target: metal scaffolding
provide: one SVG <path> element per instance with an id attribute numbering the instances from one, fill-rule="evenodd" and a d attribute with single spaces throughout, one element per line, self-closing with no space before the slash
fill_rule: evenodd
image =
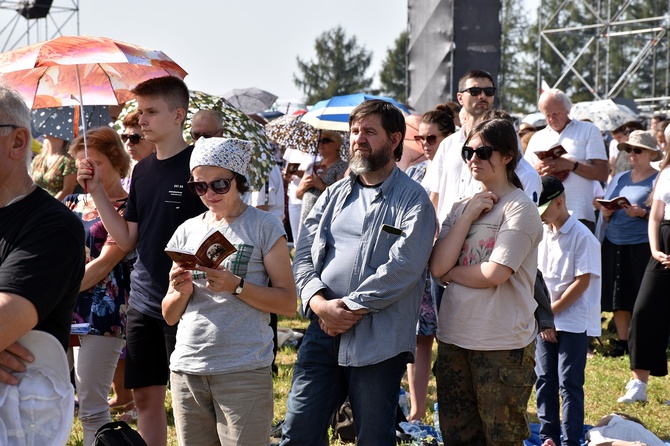
<path id="1" fill-rule="evenodd" d="M 547 45 L 562 61 L 564 65 L 561 73 L 553 83 L 549 82 L 551 87 L 565 89 L 566 79 L 576 78 L 593 96 L 593 100 L 617 98 L 644 63 L 652 63 L 652 78 L 647 97 L 634 99 L 639 109 L 650 112 L 667 108 L 670 98 L 668 89 L 670 60 L 670 47 L 668 43 L 668 28 L 670 24 L 670 0 L 665 11 L 666 15 L 633 19 L 624 19 L 626 13 L 630 11 L 634 4 L 633 0 L 618 1 L 608 0 L 563 0 L 554 11 L 550 12 L 546 23 L 540 23 L 542 15 L 538 14 L 538 26 L 540 38 L 538 42 L 538 91 L 541 90 L 541 63 L 542 45 Z M 610 44 L 613 39 L 627 39 L 641 40 L 641 47 L 632 50 L 625 70 L 612 80 L 610 57 Z M 568 14 L 579 5 L 589 13 L 580 25 L 560 28 L 555 27 L 555 19 L 560 14 Z M 571 48 L 571 54 L 566 54 L 560 50 L 557 44 L 563 37 L 579 35 L 585 38 L 580 48 Z M 575 68 L 576 63 L 590 57 L 592 61 L 590 76 L 586 76 Z M 664 92 L 656 91 L 656 86 L 659 80 L 664 81 Z M 542 0 L 540 8 L 547 7 Z"/>
<path id="2" fill-rule="evenodd" d="M 0 23 L 4 23 L 0 29 L 0 40 L 1 44 L 0 53 L 13 49 L 57 37 L 65 34 L 74 35 L 79 35 L 79 0 L 56 0 L 44 2 L 36 1 L 8 1 L 0 0 Z M 43 4 L 43 9 L 46 13 L 44 17 L 32 18 L 25 12 L 31 8 L 39 7 Z"/>

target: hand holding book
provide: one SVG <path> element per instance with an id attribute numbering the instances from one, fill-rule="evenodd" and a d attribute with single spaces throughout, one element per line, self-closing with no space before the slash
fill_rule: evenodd
<path id="1" fill-rule="evenodd" d="M 196 265 L 200 265 L 210 268 L 217 268 L 223 260 L 236 251 L 236 249 L 218 229 L 214 228 L 207 233 L 199 244 L 195 252 L 188 250 L 170 247 L 166 247 L 165 251 L 172 260 L 181 266 L 187 269 L 195 269 Z"/>

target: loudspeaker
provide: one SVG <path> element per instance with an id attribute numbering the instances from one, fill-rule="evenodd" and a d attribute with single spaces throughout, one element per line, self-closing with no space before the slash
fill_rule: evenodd
<path id="1" fill-rule="evenodd" d="M 24 18 L 29 19 L 36 19 L 45 18 L 48 14 L 51 6 L 54 0 L 27 0 L 19 2 L 17 10 Z"/>

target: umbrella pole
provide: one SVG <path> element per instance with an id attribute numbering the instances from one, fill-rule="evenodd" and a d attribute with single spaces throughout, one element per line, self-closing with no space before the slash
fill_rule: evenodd
<path id="1" fill-rule="evenodd" d="M 79 65 L 77 65 L 75 70 L 76 74 L 78 87 L 79 91 L 79 103 L 81 108 L 80 111 L 81 120 L 83 131 L 83 136 L 85 157 L 88 161 L 87 135 L 86 137 L 87 130 L 86 126 L 85 111 L 83 108 L 83 95 L 81 85 L 79 70 Z"/>

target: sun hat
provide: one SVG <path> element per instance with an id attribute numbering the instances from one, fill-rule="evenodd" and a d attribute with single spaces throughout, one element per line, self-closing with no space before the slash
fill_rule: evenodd
<path id="1" fill-rule="evenodd" d="M 26 372 L 14 373 L 20 382 L 15 386 L 0 383 L 0 444 L 10 446 L 37 446 L 48 445 L 61 446 L 66 444 L 69 438 L 74 418 L 74 389 L 70 381 L 69 367 L 64 349 L 58 340 L 50 334 L 42 331 L 31 330 L 19 339 L 19 343 L 31 352 L 34 357 L 34 362 L 26 364 Z"/>
<path id="2" fill-rule="evenodd" d="M 541 216 L 550 204 L 552 200 L 556 198 L 562 194 L 565 190 L 562 182 L 557 178 L 553 176 L 542 176 L 542 192 L 539 199 L 538 204 L 538 211 Z"/>
<path id="3" fill-rule="evenodd" d="M 617 147 L 618 147 L 619 151 L 623 151 L 627 148 L 639 148 L 656 152 L 660 152 L 660 149 L 658 148 L 656 138 L 649 132 L 641 130 L 636 130 L 630 133 L 628 141 L 619 143 Z"/>
<path id="4" fill-rule="evenodd" d="M 250 141 L 234 138 L 225 138 L 214 137 L 210 138 L 199 138 L 196 142 L 190 160 L 190 170 L 200 166 L 212 166 L 224 168 L 242 175 L 246 175 L 248 166 L 252 153 L 253 145 Z"/>

